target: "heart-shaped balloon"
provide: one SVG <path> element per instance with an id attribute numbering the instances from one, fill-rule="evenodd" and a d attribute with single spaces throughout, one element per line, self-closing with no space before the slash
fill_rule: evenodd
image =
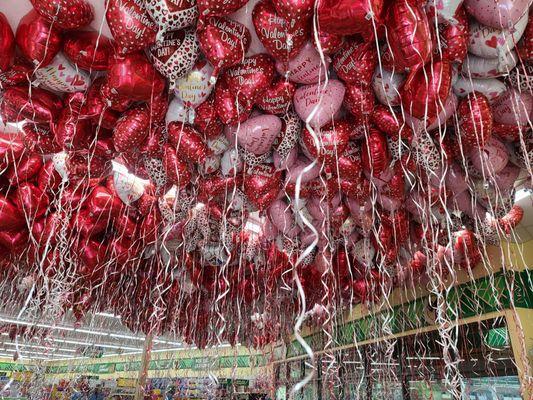
<path id="1" fill-rule="evenodd" d="M 35 11 L 31 11 L 20 20 L 15 36 L 17 45 L 24 57 L 35 65 L 42 67 L 48 65 L 60 50 L 62 43 L 62 36 L 60 31 L 47 20 L 39 15 Z"/>
<path id="2" fill-rule="evenodd" d="M 94 17 L 94 12 L 90 3 L 85 0 L 30 0 L 34 8 L 42 17 L 64 29 L 78 29 L 90 24 Z"/>
<path id="3" fill-rule="evenodd" d="M 318 139 L 318 143 L 316 143 L 311 133 L 308 129 L 304 129 L 302 133 L 302 140 L 306 148 L 314 159 L 316 158 L 329 166 L 333 166 L 336 164 L 338 157 L 344 153 L 348 145 L 351 129 L 350 125 L 345 121 L 337 121 L 321 128 L 319 131 L 315 133 Z"/>
<path id="4" fill-rule="evenodd" d="M 79 68 L 71 63 L 62 53 L 58 53 L 52 61 L 47 66 L 39 68 L 35 71 L 35 76 L 42 88 L 59 92 L 66 92 L 68 93 L 79 92 L 87 90 L 90 84 L 90 77 L 86 72 L 79 70 Z"/>
<path id="5" fill-rule="evenodd" d="M 533 95 L 527 92 L 520 92 L 513 88 L 509 89 L 496 99 L 492 106 L 494 121 L 502 124 L 526 126 L 531 123 L 533 116 Z"/>
<path id="6" fill-rule="evenodd" d="M 295 93 L 294 98 L 294 104 L 295 110 L 303 121 L 308 121 L 313 128 L 320 128 L 333 120 L 333 118 L 341 108 L 344 95 L 346 90 L 343 84 L 337 80 L 329 80 L 326 85 L 321 84 L 309 85 L 298 88 Z"/>
<path id="7" fill-rule="evenodd" d="M 0 195 L 0 230 L 12 230 L 21 228 L 25 225 L 25 221 L 24 217 L 21 213 L 15 206 L 8 198 L 1 194 Z"/>
<path id="8" fill-rule="evenodd" d="M 121 215 L 125 206 L 122 202 L 119 197 L 115 195 L 104 186 L 100 185 L 93 189 L 88 199 L 87 206 L 92 215 L 117 217 Z"/>
<path id="9" fill-rule="evenodd" d="M 288 20 L 294 20 L 298 22 L 301 20 L 305 20 L 312 16 L 314 11 L 315 0 L 272 0 L 273 3 L 278 13 Z"/>
<path id="10" fill-rule="evenodd" d="M 446 46 L 438 50 L 442 51 L 442 58 L 451 62 L 455 62 L 462 63 L 467 53 L 468 47 L 469 25 L 466 13 L 463 7 L 460 7 L 454 16 L 455 22 L 451 22 L 440 24 L 438 30 L 439 38 L 442 43 L 446 43 Z"/>
<path id="11" fill-rule="evenodd" d="M 507 90 L 507 86 L 503 82 L 496 78 L 480 79 L 472 79 L 468 77 L 459 76 L 455 83 L 453 85 L 453 92 L 459 97 L 464 97 L 471 93 L 478 92 L 483 94 L 492 102 L 500 96 Z"/>
<path id="12" fill-rule="evenodd" d="M 210 152 L 197 131 L 193 127 L 177 122 L 171 122 L 167 128 L 169 141 L 176 149 L 177 154 L 184 160 L 188 160 L 194 163 L 203 163 Z"/>
<path id="13" fill-rule="evenodd" d="M 271 114 L 284 114 L 288 112 L 292 102 L 296 88 L 295 84 L 289 81 L 282 79 L 278 79 L 269 86 L 262 94 L 257 102 L 257 106 L 264 111 Z"/>
<path id="14" fill-rule="evenodd" d="M 64 109 L 57 123 L 53 129 L 55 140 L 64 150 L 87 149 L 94 139 L 94 132 L 92 128 L 91 121 L 86 119 L 80 119 L 78 115 L 72 112 L 68 109 Z"/>
<path id="15" fill-rule="evenodd" d="M 369 133 L 362 150 L 362 159 L 364 170 L 378 177 L 390 166 L 390 156 L 386 139 L 383 133 L 377 130 L 372 128 Z"/>
<path id="16" fill-rule="evenodd" d="M 122 173 L 117 171 L 113 175 L 113 183 L 114 189 L 118 196 L 122 201 L 125 205 L 130 205 L 134 203 L 144 194 L 145 188 L 145 184 L 139 178 L 132 174 L 127 173 Z"/>
<path id="17" fill-rule="evenodd" d="M 236 11 L 245 5 L 248 0 L 226 0 L 222 2 L 218 0 L 197 0 L 200 16 L 202 18 L 213 16 L 223 16 L 228 15 Z"/>
<path id="18" fill-rule="evenodd" d="M 23 156 L 19 161 L 18 159 L 16 165 L 12 166 L 5 174 L 5 177 L 9 180 L 10 184 L 16 186 L 23 182 L 31 179 L 37 175 L 40 171 L 43 165 L 43 160 L 41 156 L 37 154 L 29 154 L 31 155 Z"/>
<path id="19" fill-rule="evenodd" d="M 108 70 L 110 61 L 112 59 L 114 52 L 113 44 L 111 40 L 95 31 L 75 31 L 69 33 L 66 37 L 64 42 L 63 49 L 64 54 L 74 63 L 80 68 L 92 71 L 104 71 Z"/>
<path id="20" fill-rule="evenodd" d="M 165 86 L 165 80 L 155 69 L 143 53 L 131 53 L 123 56 L 117 56 L 111 63 L 108 75 L 107 84 L 116 94 L 130 101 L 147 101 L 161 94 Z"/>
<path id="21" fill-rule="evenodd" d="M 277 116 L 271 115 L 264 115 L 252 118 L 251 118 L 240 125 L 236 135 L 237 135 L 237 142 L 246 150 L 258 155 L 264 154 L 270 151 L 275 140 L 279 134 L 282 128 L 282 121 Z"/>
<path id="22" fill-rule="evenodd" d="M 146 11 L 144 2 L 136 0 L 106 0 L 106 19 L 109 27 L 114 39 L 117 43 L 118 51 L 123 54 L 141 50 L 149 46 L 155 42 L 157 31 L 157 27 Z"/>
<path id="23" fill-rule="evenodd" d="M 225 125 L 232 125 L 246 120 L 250 114 L 251 110 L 251 104 L 239 102 L 230 90 L 224 78 L 217 83 L 215 90 L 215 108 L 220 119 Z"/>
<path id="24" fill-rule="evenodd" d="M 474 168 L 485 175 L 490 176 L 500 172 L 507 164 L 509 159 L 507 149 L 503 143 L 493 137 L 490 137 L 483 148 L 474 148 L 470 154 L 470 159 Z"/>
<path id="25" fill-rule="evenodd" d="M 305 43 L 309 33 L 309 24 L 307 20 L 299 21 L 294 23 L 277 14 L 272 2 L 263 0 L 254 7 L 253 14 L 253 21 L 256 32 L 261 42 L 271 55 L 277 59 L 284 60 L 291 58 L 297 54 Z"/>
<path id="26" fill-rule="evenodd" d="M 435 60 L 416 72 L 404 85 L 401 92 L 402 99 L 402 103 L 406 112 L 416 118 L 434 118 L 440 111 L 451 90 L 451 78 L 452 70 L 450 62 L 443 60 Z"/>
<path id="27" fill-rule="evenodd" d="M 279 74 L 286 76 L 292 82 L 304 84 L 313 84 L 324 80 L 330 63 L 329 57 L 325 58 L 323 64 L 319 53 L 311 42 L 307 42 L 298 54 L 287 62 L 280 61 L 276 62 L 276 68 Z"/>
<path id="28" fill-rule="evenodd" d="M 496 58 L 482 58 L 468 53 L 464 61 L 461 71 L 462 75 L 472 78 L 489 78 L 507 75 L 517 65 L 518 59 L 517 53 L 513 50 L 500 57 Z"/>
<path id="29" fill-rule="evenodd" d="M 162 34 L 155 44 L 150 47 L 150 54 L 152 62 L 157 70 L 171 81 L 172 87 L 176 81 L 186 75 L 193 67 L 199 55 L 199 44 L 196 37 L 196 32 L 192 27 L 184 30 L 172 31 Z"/>
<path id="30" fill-rule="evenodd" d="M 39 88 L 32 88 L 31 91 L 26 87 L 11 87 L 4 92 L 1 108 L 2 119 L 6 122 L 18 122 L 26 120 L 38 123 L 49 124 L 53 123 L 59 115 L 62 107 L 62 103 L 60 99 L 51 93 Z"/>
<path id="31" fill-rule="evenodd" d="M 249 200 L 257 207 L 261 210 L 268 208 L 276 198 L 280 190 L 282 173 L 281 171 L 276 171 L 275 167 L 271 164 L 260 164 L 250 169 L 244 179 L 244 191 Z"/>
<path id="32" fill-rule="evenodd" d="M 361 34 L 369 35 L 373 28 L 373 24 L 377 25 L 382 22 L 381 16 L 384 6 L 384 0 L 319 0 L 318 5 L 318 16 L 321 29 L 334 34 L 344 35 Z"/>
<path id="33" fill-rule="evenodd" d="M 15 38 L 12 30 L 10 26 L 9 22 L 4 14 L 0 12 L 0 72 L 6 71 L 11 65 L 13 61 L 15 49 Z"/>
<path id="34" fill-rule="evenodd" d="M 215 81 L 221 69 L 229 67 L 238 63 L 243 59 L 250 44 L 251 38 L 250 32 L 244 25 L 226 18 L 215 17 L 211 17 L 206 20 L 204 25 L 198 29 L 197 33 L 200 44 L 200 48 L 206 57 L 214 67 L 214 69 L 211 80 Z"/>
<path id="35" fill-rule="evenodd" d="M 329 55 L 334 54 L 340 50 L 344 43 L 344 36 L 339 35 L 330 33 L 320 30 L 318 33 L 318 43 L 316 39 L 312 42 L 317 50 L 320 48 L 323 53 Z"/>
<path id="36" fill-rule="evenodd" d="M 425 64 L 432 52 L 432 44 L 430 27 L 427 16 L 420 5 L 414 4 L 408 0 L 395 0 L 388 11 L 387 22 L 388 31 L 387 38 L 389 49 L 392 54 L 394 65 L 401 70 L 408 68 L 416 70 Z"/>
<path id="37" fill-rule="evenodd" d="M 333 67 L 338 77 L 346 83 L 351 84 L 360 83 L 358 84 L 368 85 L 372 78 L 377 62 L 377 52 L 372 42 L 364 42 L 352 40 L 345 43 L 333 60 Z"/>
<path id="38" fill-rule="evenodd" d="M 370 86 L 366 86 L 361 84 L 349 84 L 346 88 L 346 92 L 343 105 L 344 104 L 347 110 L 354 116 L 354 120 L 359 124 L 367 122 L 374 109 L 375 104 L 375 100 L 373 92 Z"/>
<path id="39" fill-rule="evenodd" d="M 524 60 L 533 61 L 533 12 L 530 12 L 527 26 L 524 34 L 521 41 L 518 46 L 517 50 L 520 56 Z"/>
<path id="40" fill-rule="evenodd" d="M 385 69 L 377 67 L 372 82 L 372 87 L 376 96 L 380 103 L 389 106 L 396 106 L 400 104 L 400 89 L 405 79 L 405 75 L 396 72 L 391 72 Z"/>
<path id="41" fill-rule="evenodd" d="M 469 148 L 484 147 L 492 133 L 493 121 L 493 117 L 491 107 L 486 97 L 479 93 L 475 92 L 460 101 L 457 112 L 459 119 L 459 125 L 462 144 Z"/>
<path id="42" fill-rule="evenodd" d="M 508 29 L 514 27 L 517 23 L 528 10 L 531 3 L 529 0 L 500 0 L 496 2 L 489 0 L 466 0 L 464 4 L 467 11 L 471 15 L 482 24 L 490 27 Z"/>
<path id="43" fill-rule="evenodd" d="M 30 218 L 39 218 L 45 214 L 48 210 L 49 202 L 49 198 L 47 194 L 41 191 L 38 187 L 31 183 L 25 182 L 20 185 L 15 191 L 13 196 L 15 204 L 19 210 Z"/>
<path id="44" fill-rule="evenodd" d="M 188 168 L 187 163 L 183 161 L 177 156 L 176 151 L 173 146 L 168 145 L 164 145 L 164 151 L 163 164 L 168 180 L 179 187 L 184 187 L 188 185 L 191 179 L 191 174 Z"/>
<path id="45" fill-rule="evenodd" d="M 206 60 L 202 59 L 202 60 L 197 61 L 193 68 L 183 77 L 175 82 L 174 89 L 175 96 L 182 101 L 186 107 L 195 108 L 202 104 L 209 97 L 215 85 L 211 82 L 211 78 L 213 71 L 212 65 Z"/>
<path id="46" fill-rule="evenodd" d="M 28 245 L 29 239 L 28 231 L 25 229 L 19 229 L 12 231 L 0 231 L 0 244 L 7 249 L 12 252 L 20 251 Z"/>
<path id="47" fill-rule="evenodd" d="M 140 147 L 147 136 L 150 123 L 150 119 L 149 112 L 146 106 L 138 106 L 127 111 L 118 121 L 113 133 L 113 140 L 115 149 L 120 152 L 127 152 Z"/>
<path id="48" fill-rule="evenodd" d="M 215 106 L 215 100 L 214 96 L 211 96 L 196 109 L 196 114 L 194 120 L 194 126 L 209 139 L 213 139 L 220 135 L 224 127 L 222 123 L 218 117 L 217 112 Z"/>
<path id="49" fill-rule="evenodd" d="M 65 168 L 69 179 L 79 179 L 84 180 L 90 175 L 91 179 L 98 180 L 109 173 L 112 167 L 111 161 L 98 156 L 89 150 L 81 150 L 77 151 L 73 151 L 68 153 L 65 163 Z"/>
<path id="50" fill-rule="evenodd" d="M 230 68 L 226 72 L 226 81 L 231 92 L 238 98 L 240 102 L 245 103 L 254 104 L 261 95 L 271 84 L 275 73 L 274 62 L 267 54 L 260 54 L 245 58 L 242 62 Z"/>
<path id="51" fill-rule="evenodd" d="M 194 24 L 198 16 L 198 8 L 195 0 L 185 0 L 181 1 L 169 0 L 146 0 L 145 5 L 147 11 L 153 20 L 158 25 L 160 34 L 165 32 L 177 30 L 185 28 Z"/>

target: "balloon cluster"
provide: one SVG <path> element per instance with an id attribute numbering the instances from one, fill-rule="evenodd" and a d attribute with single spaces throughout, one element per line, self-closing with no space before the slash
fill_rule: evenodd
<path id="1" fill-rule="evenodd" d="M 524 214 L 513 202 L 515 185 L 532 180 L 533 26 L 529 0 L 420 0 L 106 0 L 106 18 L 112 39 L 86 28 L 95 16 L 87 0 L 31 0 L 34 9 L 20 20 L 15 32 L 0 13 L 1 117 L 5 127 L 0 136 L 0 259 L 3 280 L 15 282 L 14 291 L 24 297 L 31 286 L 40 306 L 51 299 L 42 292 L 53 283 L 61 284 L 60 307 L 81 319 L 88 310 L 114 311 L 133 331 L 173 333 L 201 347 L 224 340 L 262 347 L 290 330 L 297 313 L 321 324 L 334 311 L 355 303 L 376 301 L 395 288 L 445 277 L 456 268 L 472 268 L 483 259 L 484 247 L 509 236 Z"/>

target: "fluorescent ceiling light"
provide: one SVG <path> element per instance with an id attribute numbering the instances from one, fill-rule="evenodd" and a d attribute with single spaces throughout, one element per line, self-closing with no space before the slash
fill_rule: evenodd
<path id="1" fill-rule="evenodd" d="M 101 312 L 99 312 L 94 315 L 105 317 L 119 319 L 122 317 L 120 315 L 116 315 L 111 313 Z"/>
<path id="2" fill-rule="evenodd" d="M 62 339 L 52 338 L 50 339 L 54 341 L 60 343 L 73 344 L 85 346 L 94 346 L 98 347 L 114 349 L 133 350 L 142 350 L 142 349 L 135 347 L 134 347 L 115 345 L 96 343 L 92 343 L 80 341 Z"/>
<path id="3" fill-rule="evenodd" d="M 77 351 L 73 349 L 61 348 L 49 347 L 43 346 L 24 344 L 19 344 L 13 343 L 9 342 L 11 343 L 4 343 L 4 345 L 8 345 L 10 346 L 32 348 L 50 350 L 57 350 L 69 352 L 75 352 Z"/>

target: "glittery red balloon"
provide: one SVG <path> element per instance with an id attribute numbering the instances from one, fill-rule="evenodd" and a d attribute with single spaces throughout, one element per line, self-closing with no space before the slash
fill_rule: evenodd
<path id="1" fill-rule="evenodd" d="M 357 84 L 369 85 L 372 79 L 377 62 L 377 53 L 375 46 L 372 42 L 364 42 L 356 40 L 352 40 L 345 43 L 333 59 L 333 67 L 339 78 L 348 84 Z"/>
<path id="2" fill-rule="evenodd" d="M 187 163 L 183 161 L 178 157 L 175 148 L 167 144 L 164 147 L 163 163 L 167 178 L 171 182 L 179 187 L 184 187 L 188 185 L 191 179 L 191 174 L 188 168 Z"/>
<path id="3" fill-rule="evenodd" d="M 3 99 L 1 106 L 1 112 L 4 122 L 18 122 L 26 120 L 38 123 L 49 124 L 53 123 L 59 115 L 62 107 L 62 101 L 55 95 L 42 89 L 36 88 L 30 88 L 17 86 L 9 88 L 4 92 Z"/>
<path id="4" fill-rule="evenodd" d="M 226 72 L 225 78 L 231 92 L 238 98 L 240 102 L 254 104 L 261 95 L 270 85 L 274 77 L 275 72 L 274 61 L 267 54 L 260 54 L 245 58 L 242 62 L 230 68 Z"/>
<path id="5" fill-rule="evenodd" d="M 261 95 L 257 103 L 257 106 L 264 111 L 271 114 L 285 114 L 291 106 L 293 97 L 296 90 L 296 86 L 294 83 L 284 79 L 278 79 L 269 86 Z"/>
<path id="6" fill-rule="evenodd" d="M 337 158 L 343 154 L 347 147 L 350 137 L 351 128 L 347 122 L 343 121 L 336 121 L 335 123 L 329 124 L 314 133 L 318 136 L 318 147 L 316 144 L 310 132 L 306 128 L 302 132 L 302 140 L 310 154 L 321 161 L 328 165 L 336 166 Z"/>
<path id="7" fill-rule="evenodd" d="M 249 0 L 226 0 L 222 1 L 218 0 L 197 0 L 199 10 L 200 18 L 203 18 L 211 16 L 223 16 L 228 15 L 233 13 L 245 5 Z"/>
<path id="8" fill-rule="evenodd" d="M 442 54 L 442 58 L 451 62 L 455 62 L 462 63 L 466 56 L 468 51 L 469 25 L 467 16 L 463 7 L 460 7 L 455 14 L 456 23 L 447 23 L 439 24 L 438 30 Z M 438 54 L 438 48 L 433 51 Z"/>
<path id="9" fill-rule="evenodd" d="M 171 122 L 167 128 L 169 141 L 175 148 L 178 155 L 194 163 L 203 163 L 210 152 L 197 131 L 193 127 L 177 122 Z"/>

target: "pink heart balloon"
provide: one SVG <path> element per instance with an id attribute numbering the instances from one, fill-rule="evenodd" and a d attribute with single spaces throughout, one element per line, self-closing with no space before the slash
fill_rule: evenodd
<path id="1" fill-rule="evenodd" d="M 309 170 L 304 172 L 306 167 L 311 164 L 310 160 L 302 156 L 297 159 L 292 166 L 288 169 L 287 180 L 290 183 L 295 183 L 300 175 L 302 175 L 301 182 L 302 184 L 310 181 L 318 177 L 320 173 L 320 166 L 318 163 Z"/>
<path id="2" fill-rule="evenodd" d="M 470 158 L 475 169 L 488 175 L 491 175 L 499 172 L 507 165 L 509 157 L 506 146 L 500 141 L 492 137 L 491 137 L 483 148 L 474 148 L 470 154 Z"/>
<path id="3" fill-rule="evenodd" d="M 325 56 L 325 66 L 323 63 L 318 52 L 311 42 L 307 42 L 302 48 L 300 52 L 286 63 L 281 61 L 276 62 L 276 70 L 282 75 L 286 75 L 290 81 L 303 84 L 312 84 L 320 81 L 324 81 L 326 73 L 329 67 L 330 61 L 329 57 Z"/>
<path id="4" fill-rule="evenodd" d="M 274 141 L 281 131 L 282 123 L 279 117 L 272 115 L 262 115 L 257 117 L 249 119 L 240 125 L 240 127 L 236 134 L 238 143 L 246 150 L 258 155 L 267 153 L 271 148 Z"/>
<path id="5" fill-rule="evenodd" d="M 500 123 L 512 125 L 519 125 L 526 126 L 533 118 L 533 96 L 526 92 L 519 92 L 515 89 L 509 89 L 497 99 L 492 106 L 494 121 Z"/>
<path id="6" fill-rule="evenodd" d="M 509 28 L 514 27 L 519 20 L 527 11 L 531 4 L 531 0 L 466 0 L 464 4 L 469 14 L 475 17 L 475 19 L 484 25 L 496 28 Z"/>
<path id="7" fill-rule="evenodd" d="M 298 88 L 293 99 L 295 110 L 302 120 L 306 121 L 311 117 L 309 124 L 314 128 L 320 128 L 330 122 L 340 109 L 344 98 L 345 91 L 345 87 L 339 80 L 329 80 L 328 85 L 319 84 L 309 85 Z M 316 112 L 311 116 L 311 115 L 316 108 Z"/>
<path id="8" fill-rule="evenodd" d="M 289 237 L 294 237 L 299 234 L 300 230 L 299 226 L 295 225 L 294 221 L 295 221 L 291 208 L 282 200 L 275 200 L 270 206 L 268 211 L 269 213 L 270 219 L 275 227 L 283 234 Z"/>

